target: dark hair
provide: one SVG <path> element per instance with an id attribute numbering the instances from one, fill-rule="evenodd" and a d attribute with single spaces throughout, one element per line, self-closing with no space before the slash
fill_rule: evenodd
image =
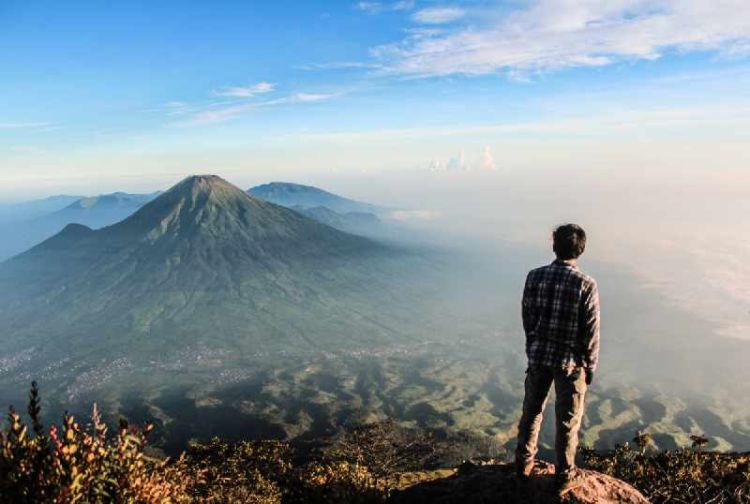
<path id="1" fill-rule="evenodd" d="M 579 257 L 584 252 L 586 243 L 586 233 L 581 227 L 575 224 L 567 224 L 557 227 L 553 233 L 553 249 L 558 259 L 564 260 L 575 259 Z"/>

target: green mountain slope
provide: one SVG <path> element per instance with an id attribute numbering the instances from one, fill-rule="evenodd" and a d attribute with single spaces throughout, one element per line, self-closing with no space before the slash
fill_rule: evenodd
<path id="1" fill-rule="evenodd" d="M 390 341 L 396 335 L 390 328 L 394 313 L 380 315 L 379 308 L 394 302 L 393 267 L 397 251 L 364 238 L 346 234 L 282 207 L 255 198 L 214 175 L 187 178 L 119 224 L 96 230 L 73 224 L 54 237 L 0 266 L 0 328 L 6 336 L 6 351 L 34 348 L 41 365 L 63 355 L 74 362 L 117 356 L 136 362 L 198 344 L 248 354 L 280 348 L 321 350 Z"/>

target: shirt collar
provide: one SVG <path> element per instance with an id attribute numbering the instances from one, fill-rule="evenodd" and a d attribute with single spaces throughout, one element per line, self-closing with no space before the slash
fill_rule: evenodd
<path id="1" fill-rule="evenodd" d="M 577 265 L 573 264 L 571 264 L 563 260 L 557 259 L 555 259 L 552 264 L 554 265 L 558 265 L 574 269 L 578 269 Z"/>

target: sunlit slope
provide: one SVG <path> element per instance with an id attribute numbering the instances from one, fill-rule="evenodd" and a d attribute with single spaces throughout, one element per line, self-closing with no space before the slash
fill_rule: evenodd
<path id="1" fill-rule="evenodd" d="M 352 344 L 384 343 L 401 336 L 390 327 L 399 325 L 398 310 L 381 310 L 392 298 L 397 251 L 364 238 L 350 235 L 314 221 L 288 209 L 255 198 L 216 176 L 195 176 L 181 182 L 120 223 L 96 231 L 74 224 L 44 243 L 0 266 L 0 324 L 10 350 L 34 347 L 44 353 L 61 352 L 65 355 L 111 355 L 114 348 L 131 358 L 146 358 L 198 342 L 227 347 L 244 354 L 280 348 L 335 349 Z"/>

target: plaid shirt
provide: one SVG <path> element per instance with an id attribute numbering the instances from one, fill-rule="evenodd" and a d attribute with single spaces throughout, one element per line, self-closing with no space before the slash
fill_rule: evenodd
<path id="1" fill-rule="evenodd" d="M 532 270 L 527 276 L 522 303 L 522 313 L 524 330 L 526 334 L 526 349 L 529 365 L 549 366 L 566 369 L 578 366 L 583 366 L 595 371 L 598 361 L 600 334 L 600 313 L 598 292 L 595 280 L 582 272 L 575 266 L 557 260 L 549 265 Z"/>

